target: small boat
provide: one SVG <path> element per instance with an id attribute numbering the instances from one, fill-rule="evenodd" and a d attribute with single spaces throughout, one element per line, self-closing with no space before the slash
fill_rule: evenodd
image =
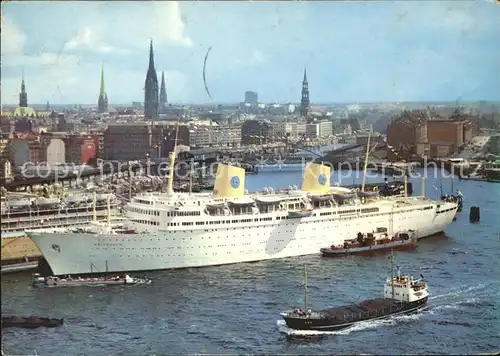
<path id="1" fill-rule="evenodd" d="M 324 257 L 331 257 L 349 254 L 356 254 L 369 253 L 391 249 L 408 249 L 416 247 L 417 241 L 417 234 L 412 230 L 405 232 L 398 232 L 391 240 L 386 233 L 380 238 L 377 239 L 373 233 L 369 233 L 365 235 L 358 233 L 357 239 L 345 240 L 343 245 L 337 246 L 333 245 L 328 248 L 321 248 L 320 251 Z"/>
<path id="2" fill-rule="evenodd" d="M 308 217 L 312 215 L 313 211 L 313 209 L 303 209 L 305 210 L 295 211 L 289 211 L 288 214 L 291 218 L 299 218 Z"/>
<path id="3" fill-rule="evenodd" d="M 314 311 L 308 308 L 307 299 L 307 270 L 305 267 L 304 300 L 304 309 L 298 308 L 280 313 L 289 329 L 297 330 L 334 331 L 344 329 L 361 322 L 376 319 L 381 319 L 396 315 L 406 314 L 420 310 L 424 308 L 427 302 L 429 293 L 427 283 L 423 281 L 423 275 L 421 279 L 416 279 L 410 276 L 404 276 L 399 274 L 394 277 L 394 258 L 392 254 L 391 259 L 391 277 L 387 279 L 384 285 L 384 297 L 374 299 L 366 300 L 360 303 L 336 307 L 318 311 Z"/>
<path id="4" fill-rule="evenodd" d="M 43 277 L 36 273 L 33 276 L 32 286 L 37 287 L 61 287 L 84 286 L 93 286 L 116 285 L 127 285 L 150 284 L 152 280 L 145 278 L 131 278 L 128 274 L 123 277 L 118 276 L 109 278 L 73 278 L 69 276 L 65 278 L 54 276 Z"/>
<path id="5" fill-rule="evenodd" d="M 27 328 L 50 327 L 48 328 L 54 327 L 58 327 L 63 325 L 64 319 L 51 318 L 30 316 L 31 317 L 7 316 L 2 316 L 2 327 L 16 327 Z"/>
<path id="6" fill-rule="evenodd" d="M 3 264 L 1 267 L 1 274 L 13 273 L 18 272 L 36 269 L 38 266 L 38 260 L 31 261 L 26 257 L 25 256 L 24 260 L 20 260 L 16 261 L 13 263 Z"/>

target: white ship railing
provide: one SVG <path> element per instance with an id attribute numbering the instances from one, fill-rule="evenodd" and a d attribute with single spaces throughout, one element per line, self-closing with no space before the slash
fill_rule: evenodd
<path id="1" fill-rule="evenodd" d="M 93 214 L 91 210 L 89 213 L 62 214 L 49 216 L 44 219 L 37 220 L 34 221 L 28 217 L 18 221 L 10 222 L 6 224 L 2 223 L 1 230 L 2 234 L 6 232 L 12 232 L 21 230 L 52 227 L 60 227 L 76 225 L 83 223 L 87 223 L 93 219 Z M 107 211 L 100 211 L 95 214 L 101 219 L 107 216 Z M 111 214 L 116 216 L 117 210 L 112 208 Z M 44 223 L 40 222 L 44 220 Z"/>

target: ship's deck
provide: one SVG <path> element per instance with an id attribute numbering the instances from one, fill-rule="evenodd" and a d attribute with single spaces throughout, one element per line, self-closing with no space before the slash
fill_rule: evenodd
<path id="1" fill-rule="evenodd" d="M 343 320 L 347 317 L 355 315 L 370 313 L 371 311 L 380 310 L 393 307 L 393 308 L 398 306 L 397 302 L 393 300 L 385 298 L 378 298 L 364 301 L 360 303 L 332 308 L 320 311 L 323 314 L 327 317 L 332 319 Z"/>

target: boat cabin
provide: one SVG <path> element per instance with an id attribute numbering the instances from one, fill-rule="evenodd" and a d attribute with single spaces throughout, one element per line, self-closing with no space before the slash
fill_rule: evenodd
<path id="1" fill-rule="evenodd" d="M 403 275 L 399 275 L 388 279 L 384 287 L 384 294 L 385 298 L 393 299 L 398 301 L 405 302 L 413 302 L 421 299 L 428 296 L 427 287 L 427 283 L 420 279 L 418 280 L 411 276 Z"/>

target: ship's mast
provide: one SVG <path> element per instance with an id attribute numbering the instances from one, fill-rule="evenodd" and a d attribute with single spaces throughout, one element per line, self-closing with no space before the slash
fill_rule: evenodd
<path id="1" fill-rule="evenodd" d="M 366 179 L 367 170 L 369 154 L 370 152 L 370 142 L 372 130 L 372 128 L 370 125 L 370 129 L 367 142 L 367 146 L 365 159 L 364 163 L 363 176 L 361 191 L 364 192 Z"/>
<path id="2" fill-rule="evenodd" d="M 131 203 L 132 199 L 132 179 L 130 175 L 129 177 L 129 200 Z"/>
<path id="3" fill-rule="evenodd" d="M 391 249 L 391 258 L 390 256 L 391 262 L 391 282 L 392 292 L 391 290 L 392 295 L 392 299 L 394 299 L 395 292 L 394 287 L 394 256 L 393 249 Z"/>
<path id="4" fill-rule="evenodd" d="M 167 194 L 172 195 L 173 193 L 173 186 L 175 170 L 175 159 L 177 143 L 179 127 L 179 121 L 177 121 L 175 138 L 172 152 L 170 152 L 170 164 L 169 171 Z"/>
<path id="5" fill-rule="evenodd" d="M 307 297 L 308 293 L 307 284 L 307 265 L 304 265 L 304 312 L 308 313 L 307 312 L 308 308 L 308 302 Z"/>
<path id="6" fill-rule="evenodd" d="M 193 165 L 194 163 L 192 159 L 190 166 L 189 179 L 189 193 L 191 196 L 192 192 L 192 183 L 193 169 Z"/>
<path id="7" fill-rule="evenodd" d="M 93 193 L 93 220 L 94 222 L 97 221 L 96 203 L 97 199 L 96 195 L 97 195 L 95 190 Z"/>
<path id="8" fill-rule="evenodd" d="M 110 202 L 111 198 L 110 195 L 108 195 L 107 200 L 107 222 L 109 227 L 111 224 L 111 209 Z"/>

